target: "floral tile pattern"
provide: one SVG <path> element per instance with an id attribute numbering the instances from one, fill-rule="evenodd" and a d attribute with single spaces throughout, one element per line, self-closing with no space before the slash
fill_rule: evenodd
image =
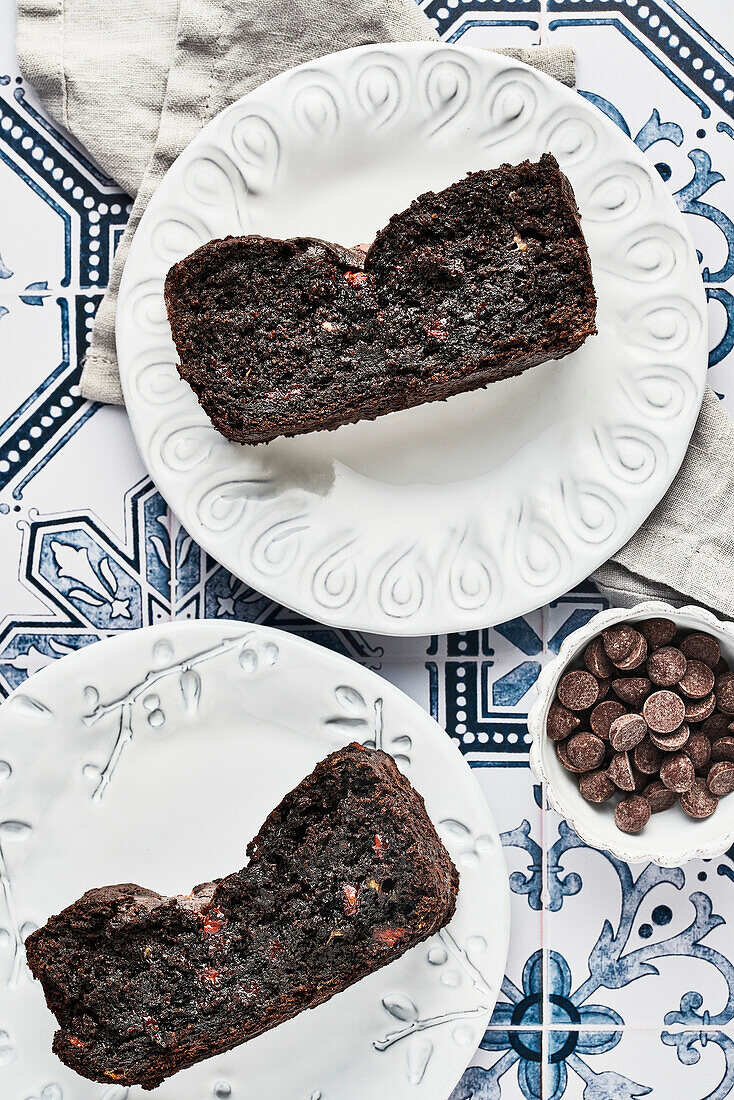
<path id="1" fill-rule="evenodd" d="M 661 868 L 654 865 L 629 865 L 608 854 L 586 847 L 565 822 L 548 813 L 547 824 L 553 820 L 557 829 L 549 831 L 547 865 L 549 897 L 546 924 L 546 942 L 550 955 L 548 974 L 549 990 L 563 1001 L 565 1014 L 582 1011 L 590 1000 L 601 1002 L 611 1024 L 650 1027 L 727 1027 L 734 1016 L 734 965 L 727 956 L 727 936 L 713 935 L 733 917 L 729 859 L 693 862 L 682 868 Z"/>
<path id="2" fill-rule="evenodd" d="M 630 866 L 586 847 L 546 805 L 527 765 L 527 713 L 541 666 L 557 652 L 565 636 L 605 606 L 588 581 L 549 606 L 495 628 L 446 637 L 396 639 L 328 629 L 281 608 L 232 576 L 199 548 L 173 516 L 141 467 L 123 411 L 98 408 L 80 399 L 79 368 L 112 256 L 129 211 L 129 199 L 43 117 L 12 56 L 12 13 L 0 11 L 0 360 L 5 368 L 0 413 L 0 593 L 0 694 L 5 695 L 44 665 L 103 636 L 176 617 L 209 617 L 279 625 L 347 655 L 396 683 L 434 715 L 474 768 L 501 830 L 510 878 L 513 933 L 505 980 L 490 1026 L 451 1100 L 627 1100 L 644 1096 L 696 1100 L 734 1098 L 734 853 L 678 869 Z M 710 305 L 710 386 L 734 410 L 734 20 L 724 0 L 424 0 L 422 6 L 446 40 L 474 46 L 568 42 L 576 48 L 579 92 L 606 114 L 648 155 L 688 219 Z M 9 921 L 0 890 L 0 948 Z M 5 1046 L 0 1032 L 0 1097 Z"/>
<path id="3" fill-rule="evenodd" d="M 591 1055 L 582 1053 L 579 1046 L 563 1060 L 555 1060 L 552 1053 L 546 1058 L 543 1100 L 606 1100 L 636 1100 L 640 1097 L 679 1097 L 683 1100 L 721 1100 L 730 1095 L 734 1082 L 734 1070 L 732 1037 L 723 1031 L 664 1032 L 660 1043 L 660 1034 L 648 1031 L 628 1028 L 615 1034 L 613 1042 L 600 1042 Z"/>

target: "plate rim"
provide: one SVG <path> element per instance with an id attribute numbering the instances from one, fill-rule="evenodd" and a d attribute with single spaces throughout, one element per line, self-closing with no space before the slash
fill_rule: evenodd
<path id="1" fill-rule="evenodd" d="M 313 601 L 295 601 L 278 591 L 278 579 L 256 571 L 242 552 L 236 562 L 230 553 L 223 562 L 215 534 L 210 539 L 203 527 L 192 533 L 197 542 L 223 567 L 270 600 L 331 628 L 348 629 L 390 637 L 420 637 L 430 634 L 446 634 L 484 628 L 530 612 L 559 598 L 616 554 L 643 525 L 666 494 L 682 466 L 699 415 L 706 388 L 708 362 L 706 348 L 709 321 L 704 284 L 699 277 L 688 288 L 687 300 L 697 305 L 703 319 L 700 368 L 694 381 L 696 391 L 679 430 L 680 456 L 673 459 L 648 503 L 644 504 L 639 524 L 630 533 L 620 522 L 610 545 L 614 547 L 595 565 L 570 582 L 559 573 L 559 581 L 542 590 L 539 603 L 501 608 L 481 616 L 477 611 L 464 611 L 458 604 L 445 601 L 430 610 L 431 623 L 416 623 L 377 614 L 365 598 L 346 616 Z M 574 88 L 568 88 L 544 72 L 510 56 L 475 47 L 428 41 L 422 42 L 364 44 L 318 57 L 278 73 L 223 109 L 203 127 L 169 167 L 163 178 L 174 172 L 178 161 L 228 114 L 299 73 L 327 65 L 335 59 L 342 62 L 372 53 L 431 55 L 441 53 L 465 55 L 486 66 L 488 58 L 497 66 L 495 77 L 508 70 L 523 70 L 569 103 L 575 99 L 607 129 L 625 138 L 608 116 Z M 125 336 L 122 316 L 133 275 L 131 257 L 135 257 L 136 239 L 149 216 L 155 194 L 143 213 L 124 266 L 117 303 L 115 330 L 121 383 L 134 440 L 150 477 L 174 514 L 178 514 L 167 493 L 149 471 L 142 425 L 134 411 L 136 402 L 128 370 L 123 368 Z M 683 215 L 670 194 L 664 191 L 667 210 L 688 251 L 695 258 L 696 248 Z M 628 136 L 630 157 L 641 167 L 657 191 L 662 184 L 652 164 Z M 532 587 L 523 581 L 521 588 L 530 596 Z M 201 409 L 192 390 L 191 395 L 197 410 Z M 516 570 L 507 580 L 517 580 Z M 438 570 L 431 570 L 434 580 Z"/>

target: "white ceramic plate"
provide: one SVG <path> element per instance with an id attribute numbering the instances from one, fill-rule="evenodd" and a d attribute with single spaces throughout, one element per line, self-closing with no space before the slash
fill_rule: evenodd
<path id="1" fill-rule="evenodd" d="M 143 217 L 126 264 L 116 320 L 119 362 L 127 406 L 141 455 L 154 481 L 194 538 L 231 571 L 271 598 L 322 622 L 390 634 L 424 634 L 482 627 L 525 613 L 570 589 L 627 541 L 663 495 L 681 463 L 702 400 L 707 358 L 705 298 L 696 257 L 681 215 L 651 164 L 629 138 L 582 97 L 530 68 L 492 53 L 433 44 L 357 48 L 330 56 L 277 77 L 226 110 L 201 132 L 164 178 Z M 574 186 L 591 255 L 599 302 L 598 335 L 572 356 L 478 391 L 342 429 L 251 447 L 229 443 L 212 428 L 187 384 L 180 382 L 161 293 L 169 266 L 212 237 L 253 232 L 275 236 L 314 235 L 348 244 L 369 240 L 390 217 L 426 189 L 440 189 L 472 170 L 535 157 L 552 150 Z"/>
<path id="2" fill-rule="evenodd" d="M 329 752 L 353 740 L 384 746 L 426 799 L 427 808 L 461 873 L 457 912 L 448 929 L 329 1002 L 236 1049 L 176 1075 L 153 1093 L 168 1100 L 241 1100 L 269 1097 L 297 1100 L 446 1100 L 483 1034 L 502 982 L 509 937 L 509 890 L 500 839 L 483 796 L 461 755 L 434 721 L 400 691 L 349 660 L 279 631 L 201 621 L 157 626 L 89 646 L 39 672 L 0 708 L 0 1094 L 4 1100 L 126 1100 L 128 1089 L 85 1082 L 50 1053 L 55 1022 L 23 963 L 22 937 L 92 887 L 130 881 L 174 895 L 243 866 L 246 846 L 272 808 Z"/>
<path id="3" fill-rule="evenodd" d="M 557 657 L 544 667 L 537 681 L 537 698 L 528 715 L 528 726 L 533 738 L 529 761 L 536 777 L 545 784 L 548 799 L 553 808 L 564 817 L 583 840 L 594 847 L 605 849 L 629 863 L 654 862 L 664 866 L 678 866 L 694 859 L 713 858 L 728 850 L 734 842 L 734 796 L 722 799 L 713 815 L 700 821 L 692 820 L 678 804 L 669 811 L 654 814 L 641 832 L 630 836 L 617 829 L 610 804 L 591 804 L 581 797 L 575 778 L 560 764 L 552 742 L 545 734 L 546 719 L 559 680 L 566 669 L 574 664 L 590 640 L 615 623 L 636 622 L 653 617 L 667 617 L 684 630 L 709 632 L 718 639 L 723 656 L 730 664 L 734 663 L 734 623 L 721 620 L 707 610 L 692 605 L 676 609 L 661 601 L 647 601 L 629 609 L 611 608 L 600 613 L 564 640 Z"/>

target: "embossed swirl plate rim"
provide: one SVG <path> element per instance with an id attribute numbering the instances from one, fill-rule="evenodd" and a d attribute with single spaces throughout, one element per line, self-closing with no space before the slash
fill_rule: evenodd
<path id="1" fill-rule="evenodd" d="M 706 305 L 697 259 L 681 214 L 652 166 L 630 139 L 593 105 L 534 69 L 487 52 L 430 43 L 347 50 L 281 75 L 230 107 L 206 126 L 170 169 L 140 222 L 124 272 L 116 325 L 121 375 L 134 435 L 152 478 L 196 541 L 235 574 L 269 597 L 325 623 L 389 634 L 411 635 L 480 628 L 523 614 L 570 589 L 627 541 L 665 492 L 681 463 L 702 400 L 707 360 Z M 599 334 L 559 364 L 547 364 L 481 391 L 341 429 L 254 448 L 229 444 L 211 426 L 188 386 L 179 380 L 161 293 L 168 266 L 213 236 L 252 231 L 281 237 L 300 232 L 348 241 L 363 240 L 420 191 L 446 185 L 469 169 L 538 156 L 549 148 L 574 185 L 591 254 L 599 302 Z"/>
<path id="2" fill-rule="evenodd" d="M 371 1100 L 376 1096 L 446 1100 L 484 1032 L 503 980 L 509 940 L 509 887 L 500 837 L 483 795 L 461 754 L 427 713 L 396 688 L 349 659 L 282 631 L 258 626 L 201 621 L 154 625 L 87 646 L 41 670 L 13 693 L 0 709 L 0 1028 L 4 1100 L 20 1100 L 55 1090 L 78 1100 L 124 1100 L 126 1089 L 83 1081 L 51 1055 L 53 1020 L 24 966 L 23 940 L 31 930 L 93 886 L 131 880 L 171 895 L 243 866 L 245 846 L 275 804 L 326 754 L 353 740 L 385 748 L 424 796 L 429 813 L 461 873 L 457 912 L 447 929 L 337 997 L 257 1039 L 177 1075 L 154 1092 L 164 1100 L 196 1100 L 246 1095 Z"/>
<path id="3" fill-rule="evenodd" d="M 562 644 L 557 657 L 544 667 L 537 681 L 537 698 L 529 712 L 528 726 L 532 736 L 530 765 L 538 780 L 544 783 L 548 800 L 553 809 L 563 816 L 585 843 L 608 851 L 627 862 L 653 862 L 663 866 L 678 866 L 695 859 L 715 858 L 734 844 L 734 797 L 722 799 L 715 813 L 704 821 L 698 822 L 688 818 L 680 808 L 655 815 L 639 835 L 627 835 L 617 829 L 609 805 L 595 806 L 583 800 L 571 775 L 563 769 L 556 757 L 551 740 L 545 734 L 545 722 L 559 679 L 592 639 L 613 624 L 659 616 L 669 618 L 685 629 L 706 631 L 716 636 L 729 660 L 734 660 L 734 623 L 722 620 L 706 609 L 689 605 L 677 609 L 662 601 L 647 601 L 628 609 L 611 608 L 596 615 L 586 624 L 569 635 Z"/>

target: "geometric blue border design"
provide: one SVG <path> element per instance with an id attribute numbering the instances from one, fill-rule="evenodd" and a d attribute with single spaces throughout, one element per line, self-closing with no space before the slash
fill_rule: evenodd
<path id="1" fill-rule="evenodd" d="M 61 361 L 50 365 L 46 377 L 0 425 L 0 490 L 12 485 L 12 498 L 19 500 L 26 484 L 98 408 L 81 398 L 78 385 L 95 313 L 108 280 L 112 258 L 129 213 L 130 199 L 28 102 L 19 77 L 14 88 L 0 93 L 0 169 L 11 171 L 61 220 L 64 244 L 63 271 L 59 286 L 49 288 L 47 281 L 34 283 L 15 293 L 18 308 L 39 307 L 59 310 Z M 14 273 L 4 269 L 5 280 Z M 0 322 L 7 308 L 0 310 Z M 9 77 L 0 79 L 7 86 Z M 5 285 L 6 294 L 13 283 Z"/>
<path id="2" fill-rule="evenodd" d="M 734 100 L 731 71 L 725 67 L 725 62 L 734 67 L 734 57 L 673 0 L 665 2 L 628 0 L 582 0 L 584 11 L 599 12 L 599 16 L 579 16 L 579 0 L 549 0 L 548 13 L 574 13 L 569 17 L 551 20 L 549 29 L 554 30 L 564 26 L 603 25 L 613 26 L 639 50 L 698 106 L 704 119 L 711 115 L 711 108 L 689 85 L 693 85 L 728 116 L 734 117 Z M 609 15 L 610 8 L 616 9 L 616 14 Z M 695 31 L 699 39 L 690 32 Z"/>

